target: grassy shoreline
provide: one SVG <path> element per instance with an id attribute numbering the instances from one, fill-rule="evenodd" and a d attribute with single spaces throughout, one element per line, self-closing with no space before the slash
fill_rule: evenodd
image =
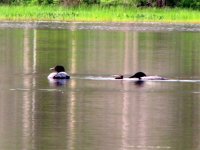
<path id="1" fill-rule="evenodd" d="M 187 9 L 173 8 L 175 9 L 169 8 L 162 9 L 154 8 L 143 8 L 121 7 L 110 7 L 112 8 L 95 6 L 89 7 L 85 6 L 81 6 L 74 8 L 68 8 L 56 6 L 0 6 L 0 21 L 50 21 L 73 22 L 71 21 L 80 22 L 150 22 L 173 23 L 195 23 L 200 24 L 200 11 L 196 10 Z"/>

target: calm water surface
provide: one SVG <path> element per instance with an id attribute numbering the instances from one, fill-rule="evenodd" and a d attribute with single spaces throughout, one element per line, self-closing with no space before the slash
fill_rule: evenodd
<path id="1" fill-rule="evenodd" d="M 200 144 L 200 40 L 200 25 L 127 24 L 108 24 L 56 23 L 0 23 L 0 127 L 0 150 L 7 150 L 129 150 L 161 150 L 165 149 L 176 150 L 200 150 Z M 158 75 L 176 80 L 164 81 L 149 81 L 139 85 L 132 81 L 120 81 L 110 80 L 113 74 L 124 74 L 128 76 L 138 71 L 143 71 L 150 75 Z M 63 64 L 72 78 L 62 86 L 48 81 L 49 68 L 57 64 Z"/>

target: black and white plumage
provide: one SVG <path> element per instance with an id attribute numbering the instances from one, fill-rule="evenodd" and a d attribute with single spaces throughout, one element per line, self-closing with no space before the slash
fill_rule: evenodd
<path id="1" fill-rule="evenodd" d="M 58 65 L 52 68 L 49 69 L 54 71 L 48 75 L 48 79 L 70 79 L 70 75 L 65 72 L 65 68 L 62 66 Z"/>

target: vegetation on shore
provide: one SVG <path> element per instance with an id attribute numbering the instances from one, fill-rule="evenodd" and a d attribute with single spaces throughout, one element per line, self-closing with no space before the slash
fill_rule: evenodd
<path id="1" fill-rule="evenodd" d="M 189 9 L 171 8 L 147 8 L 127 7 L 123 6 L 111 7 L 101 7 L 97 5 L 90 6 L 82 5 L 75 7 L 51 6 L 14 6 L 0 6 L 0 20 L 3 21 L 72 21 L 95 22 L 170 22 L 174 23 L 176 22 L 195 23 L 200 23 L 200 11 L 196 10 Z"/>
<path id="2" fill-rule="evenodd" d="M 117 6 L 121 5 L 126 6 L 149 7 L 158 7 L 162 8 L 167 7 L 174 7 L 185 8 L 200 9 L 200 1 L 198 0 L 0 0 L 0 4 L 19 5 L 57 5 L 69 7 L 72 6 L 78 6 L 83 4 L 92 5 L 98 5 Z"/>

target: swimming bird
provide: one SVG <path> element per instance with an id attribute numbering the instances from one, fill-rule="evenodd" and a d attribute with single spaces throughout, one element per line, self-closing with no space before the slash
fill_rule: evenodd
<path id="1" fill-rule="evenodd" d="M 114 75 L 115 79 L 123 79 L 125 77 L 122 75 Z"/>
<path id="2" fill-rule="evenodd" d="M 53 71 L 53 72 L 48 75 L 48 79 L 70 79 L 70 76 L 65 72 L 65 68 L 63 66 L 59 65 L 56 66 L 52 68 L 49 69 Z"/>
<path id="3" fill-rule="evenodd" d="M 138 78 L 140 81 L 142 77 L 146 77 L 146 74 L 142 72 L 138 72 L 133 75 L 128 78 Z"/>
<path id="4" fill-rule="evenodd" d="M 128 78 L 138 78 L 140 80 L 166 80 L 168 79 L 163 77 L 157 76 L 148 76 L 143 72 L 138 72 L 133 75 Z M 118 75 L 114 77 L 116 78 L 114 79 L 122 79 L 125 77 L 122 75 Z"/>

